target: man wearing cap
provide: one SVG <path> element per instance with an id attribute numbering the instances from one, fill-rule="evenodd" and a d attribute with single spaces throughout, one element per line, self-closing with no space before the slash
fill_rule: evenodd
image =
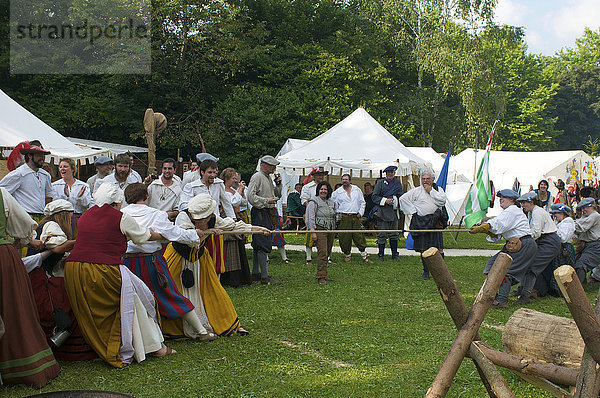
<path id="1" fill-rule="evenodd" d="M 382 230 L 398 230 L 400 205 L 399 201 L 404 192 L 401 182 L 395 178 L 395 174 L 397 167 L 392 165 L 384 168 L 385 178 L 377 180 L 371 197 L 377 208 L 377 229 Z M 383 262 L 386 242 L 388 239 L 393 259 L 400 260 L 398 252 L 398 242 L 399 232 L 379 232 L 377 235 L 377 241 L 379 250 L 378 255 L 378 260 Z"/>
<path id="2" fill-rule="evenodd" d="M 277 214 L 275 208 L 277 202 L 281 194 L 281 177 L 277 176 L 273 182 L 270 175 L 274 173 L 276 166 L 280 163 L 273 156 L 265 155 L 260 160 L 260 170 L 253 174 L 248 185 L 247 192 L 247 196 L 248 202 L 252 205 L 251 212 L 251 219 L 252 225 L 261 226 L 271 230 L 275 224 Z M 262 284 L 280 284 L 282 283 L 274 279 L 268 274 L 267 267 L 267 257 L 271 250 L 272 246 L 272 242 L 269 236 L 254 235 L 252 239 L 253 257 L 253 262 L 252 277 L 254 281 L 260 279 Z"/>
<path id="3" fill-rule="evenodd" d="M 93 194 L 94 189 L 96 180 L 104 178 L 111 174 L 114 168 L 113 160 L 107 156 L 102 155 L 97 158 L 94 162 L 95 168 L 96 166 L 97 173 L 88 179 L 87 182 L 90 188 L 90 192 Z"/>
<path id="4" fill-rule="evenodd" d="M 19 151 L 24 155 L 25 163 L 6 175 L 0 182 L 0 187 L 4 187 L 25 210 L 29 214 L 37 221 L 43 219 L 43 212 L 46 204 L 52 201 L 53 197 L 53 189 L 51 185 L 51 177 L 49 173 L 42 169 L 44 162 L 45 156 L 51 152 L 44 150 L 42 146 L 33 145 L 29 148 L 24 148 Z"/>
<path id="5" fill-rule="evenodd" d="M 362 230 L 360 220 L 365 211 L 365 202 L 363 194 L 358 186 L 351 184 L 351 177 L 348 173 L 341 176 L 342 186 L 333 192 L 331 199 L 334 201 L 337 213 L 340 218 L 337 229 L 344 230 Z M 366 247 L 366 240 L 364 234 L 359 232 L 355 233 L 339 233 L 339 240 L 340 247 L 345 256 L 345 262 L 351 262 L 351 255 L 352 241 L 354 240 L 364 262 L 372 262 L 367 258 Z"/>
<path id="6" fill-rule="evenodd" d="M 583 216 L 575 221 L 575 237 L 583 244 L 578 247 L 584 246 L 577 259 L 574 267 L 581 281 L 585 281 L 585 273 L 591 272 L 588 282 L 596 282 L 600 281 L 600 215 L 595 208 L 595 202 L 593 198 L 584 198 L 577 204 L 577 210 L 582 212 Z"/>
<path id="7" fill-rule="evenodd" d="M 199 170 L 199 166 L 198 166 L 193 169 L 189 170 L 184 173 L 183 180 L 181 186 L 183 187 L 187 184 L 201 178 L 201 175 Z M 216 157 L 208 153 L 198 153 L 196 156 L 196 161 L 198 165 L 199 165 L 205 160 L 211 160 L 218 164 L 219 158 Z"/>
<path id="8" fill-rule="evenodd" d="M 95 192 L 102 183 L 110 183 L 116 185 L 122 190 L 126 189 L 127 186 L 133 183 L 141 182 L 136 177 L 131 174 L 131 158 L 126 154 L 119 154 L 115 159 L 115 168 L 113 173 L 102 179 L 96 179 L 94 189 Z M 122 206 L 123 208 L 127 206 L 127 202 L 123 201 Z"/>
<path id="9" fill-rule="evenodd" d="M 162 163 L 162 175 L 157 179 L 152 181 L 148 187 L 148 206 L 166 212 L 170 220 L 174 221 L 178 213 L 178 204 L 182 190 L 181 181 L 175 179 L 175 171 L 176 163 L 174 159 L 170 158 L 165 158 Z"/>
<path id="10" fill-rule="evenodd" d="M 554 259 L 559 255 L 561 246 L 561 241 L 557 233 L 557 228 L 549 213 L 534 203 L 537 199 L 537 194 L 534 190 L 518 197 L 518 201 L 521 205 L 528 219 L 531 228 L 532 238 L 536 241 L 537 247 L 537 251 L 535 257 L 533 258 L 521 284 L 521 295 L 517 301 L 517 305 L 527 305 L 531 300 L 531 293 L 537 278 L 547 267 L 552 265 Z"/>
<path id="11" fill-rule="evenodd" d="M 500 206 L 503 210 L 499 215 L 482 224 L 470 228 L 470 234 L 483 233 L 488 234 L 487 240 L 496 243 L 503 237 L 507 242 L 501 250 L 487 261 L 484 270 L 484 274 L 488 274 L 494 262 L 500 253 L 508 253 L 513 260 L 494 300 L 491 307 L 504 309 L 508 309 L 508 299 L 511 286 L 521 282 L 529 268 L 530 262 L 536 255 L 537 247 L 531 235 L 531 228 L 527 218 L 521 209 L 516 205 L 516 201 L 519 196 L 516 192 L 510 189 L 503 189 L 496 194 L 500 199 Z"/>
<path id="12" fill-rule="evenodd" d="M 325 171 L 323 167 L 314 167 L 305 179 L 301 190 L 300 195 L 301 204 L 305 207 L 307 206 L 309 200 L 317 198 L 316 188 L 317 184 L 324 180 L 326 175 L 328 175 L 328 171 Z M 307 265 L 312 265 L 312 250 L 313 244 L 312 239 L 310 234 L 306 234 L 305 239 L 305 243 L 306 257 Z M 312 181 L 306 181 L 312 177 Z"/>
<path id="13" fill-rule="evenodd" d="M 573 235 L 575 230 L 575 225 L 574 220 L 570 217 L 571 213 L 570 207 L 561 203 L 551 205 L 549 212 L 556 224 L 557 230 L 557 234 L 561 241 L 561 249 L 553 261 L 552 265 L 546 268 L 537 278 L 534 288 L 537 292 L 538 296 L 543 296 L 549 294 L 556 296 L 560 296 L 561 292 L 554 278 L 553 272 L 557 268 L 563 265 L 567 264 L 574 267 L 576 258 L 575 251 L 572 242 Z"/>

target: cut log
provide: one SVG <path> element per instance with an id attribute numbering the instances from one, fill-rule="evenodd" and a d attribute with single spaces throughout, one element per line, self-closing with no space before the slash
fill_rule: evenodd
<path id="1" fill-rule="evenodd" d="M 574 320 L 569 318 L 560 317 L 525 308 L 521 308 L 513 313 L 503 329 L 502 337 L 503 351 L 515 355 L 538 360 L 575 369 L 579 369 L 583 355 L 584 343 Z"/>

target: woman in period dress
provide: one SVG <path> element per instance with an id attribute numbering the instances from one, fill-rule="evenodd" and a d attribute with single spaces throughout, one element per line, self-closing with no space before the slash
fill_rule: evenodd
<path id="1" fill-rule="evenodd" d="M 95 205 L 83 214 L 78 223 L 78 234 L 74 247 L 66 261 L 64 273 L 65 287 L 73 310 L 85 339 L 101 358 L 114 367 L 121 368 L 131 363 L 133 359 L 141 363 L 150 352 L 155 356 L 164 356 L 176 352 L 163 344 L 163 337 L 158 322 L 155 300 L 152 293 L 144 283 L 123 265 L 121 259 L 127 248 L 129 238 L 136 243 L 141 244 L 149 240 L 162 240 L 162 236 L 140 225 L 129 216 L 120 211 L 124 193 L 114 184 L 104 183 L 94 193 Z"/>
<path id="2" fill-rule="evenodd" d="M 332 199 L 331 201 L 332 189 L 330 185 L 327 181 L 320 181 L 316 187 L 316 197 L 309 200 L 306 206 L 305 220 L 308 230 L 331 230 L 335 229 L 335 205 Z M 319 284 L 326 284 L 332 279 L 327 276 L 327 267 L 328 259 L 331 253 L 334 237 L 334 233 L 317 233 L 313 232 L 311 237 L 313 242 L 316 242 L 317 248 L 317 271 L 316 278 Z"/>
<path id="3" fill-rule="evenodd" d="M 187 212 L 180 212 L 176 220 L 176 225 L 186 229 L 196 228 L 205 231 L 206 235 L 198 247 L 191 247 L 183 244 L 173 243 L 169 244 L 164 255 L 167 261 L 171 273 L 180 291 L 191 300 L 197 314 L 209 332 L 213 332 L 220 336 L 230 336 L 236 334 L 247 334 L 248 332 L 241 327 L 236 311 L 227 293 L 222 286 L 217 276 L 212 258 L 204 248 L 205 239 L 212 234 L 221 234 L 225 231 L 246 232 L 258 232 L 268 235 L 271 231 L 262 227 L 249 225 L 241 221 L 235 221 L 230 218 L 222 218 L 213 214 L 217 203 L 207 194 L 200 194 L 189 200 Z M 165 335 L 176 336 L 182 336 L 187 325 L 180 320 L 167 321 L 163 320 L 163 328 Z"/>

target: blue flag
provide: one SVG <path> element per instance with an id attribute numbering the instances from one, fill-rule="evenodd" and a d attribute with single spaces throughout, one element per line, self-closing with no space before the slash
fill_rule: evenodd
<path id="1" fill-rule="evenodd" d="M 451 154 L 451 142 L 449 147 L 444 163 L 437 180 L 436 185 L 440 187 L 445 190 L 446 190 L 447 181 L 448 177 L 449 166 L 449 162 Z M 410 250 L 414 250 L 414 241 L 410 233 L 409 233 L 406 239 L 406 249 Z"/>

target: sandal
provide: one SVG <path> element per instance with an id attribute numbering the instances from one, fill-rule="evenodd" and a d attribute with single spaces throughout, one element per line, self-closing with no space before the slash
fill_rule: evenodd
<path id="1" fill-rule="evenodd" d="M 239 327 L 237 331 L 237 335 L 238 334 L 241 336 L 245 336 L 249 335 L 249 332 L 241 327 Z"/>
<path id="2" fill-rule="evenodd" d="M 283 261 L 287 264 L 292 264 L 293 262 L 288 258 L 287 258 Z"/>
<path id="3" fill-rule="evenodd" d="M 215 341 L 213 340 L 217 339 L 217 335 L 215 333 L 207 332 L 208 333 L 201 334 L 199 335 L 198 340 L 201 341 Z"/>
<path id="4" fill-rule="evenodd" d="M 312 266 L 313 262 L 312 264 L 312 260 L 307 260 L 306 263 L 307 266 Z"/>

